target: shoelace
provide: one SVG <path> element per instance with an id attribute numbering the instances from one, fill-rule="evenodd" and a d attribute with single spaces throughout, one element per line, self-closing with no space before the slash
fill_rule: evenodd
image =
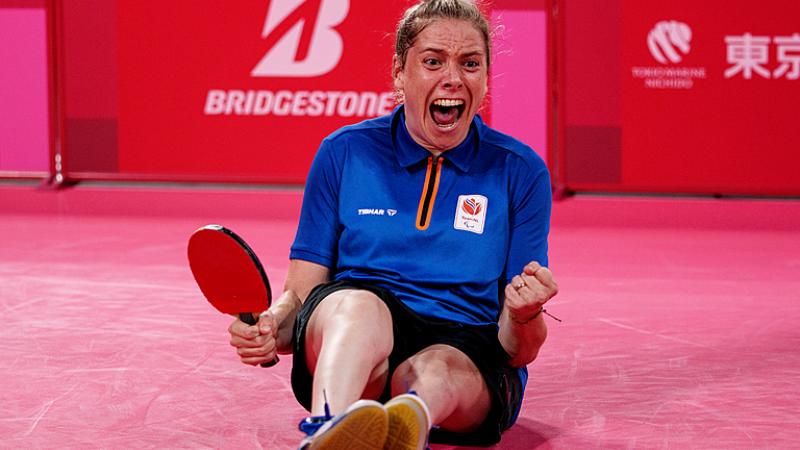
<path id="1" fill-rule="evenodd" d="M 330 413 L 329 405 L 327 399 L 326 391 L 323 389 L 324 405 L 324 416 L 310 416 L 300 421 L 298 425 L 299 430 L 303 432 L 308 436 L 312 435 L 325 423 L 334 417 Z"/>

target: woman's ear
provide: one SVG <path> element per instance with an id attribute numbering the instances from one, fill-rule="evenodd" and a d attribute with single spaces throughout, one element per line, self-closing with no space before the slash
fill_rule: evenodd
<path id="1" fill-rule="evenodd" d="M 392 74 L 393 82 L 395 89 L 398 93 L 402 93 L 404 85 L 403 70 L 400 60 L 396 54 L 393 56 L 392 67 Z"/>

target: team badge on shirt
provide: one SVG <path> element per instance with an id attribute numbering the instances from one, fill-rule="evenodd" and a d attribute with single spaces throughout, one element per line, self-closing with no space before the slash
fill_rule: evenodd
<path id="1" fill-rule="evenodd" d="M 455 215 L 454 228 L 460 230 L 468 231 L 478 234 L 482 234 L 484 229 L 488 199 L 482 195 L 473 194 L 471 195 L 459 195 Z"/>

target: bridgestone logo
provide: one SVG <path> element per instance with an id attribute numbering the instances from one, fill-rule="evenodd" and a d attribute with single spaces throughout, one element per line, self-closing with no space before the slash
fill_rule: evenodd
<path id="1" fill-rule="evenodd" d="M 267 51 L 250 73 L 252 77 L 276 77 L 309 78 L 318 77 L 328 73 L 337 67 L 342 57 L 344 46 L 342 36 L 334 29 L 348 16 L 350 0 L 270 0 L 262 32 Z M 204 114 L 210 116 L 243 116 L 374 117 L 390 114 L 395 105 L 394 92 L 301 90 L 212 89 L 207 92 L 204 107 Z M 316 87 L 316 83 L 308 82 L 309 87 Z"/>
<path id="2" fill-rule="evenodd" d="M 255 77 L 314 77 L 326 74 L 337 66 L 342 56 L 344 44 L 341 36 L 334 28 L 347 17 L 349 10 L 349 0 L 272 0 L 269 5 L 262 33 L 262 37 L 266 40 L 268 51 L 253 69 L 250 74 Z"/>
<path id="3" fill-rule="evenodd" d="M 294 91 L 282 90 L 273 92 L 269 90 L 209 90 L 206 100 L 204 110 L 205 115 L 270 116 L 312 116 L 373 117 L 389 114 L 395 105 L 393 92 L 318 91 Z"/>

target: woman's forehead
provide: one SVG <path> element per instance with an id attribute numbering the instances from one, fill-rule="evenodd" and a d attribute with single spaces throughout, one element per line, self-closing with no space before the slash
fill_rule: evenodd
<path id="1" fill-rule="evenodd" d="M 430 47 L 438 48 L 439 47 L 457 47 L 461 49 L 466 49 L 483 53 L 486 43 L 482 34 L 475 25 L 468 21 L 453 19 L 435 19 L 429 24 L 417 35 L 413 47 L 416 47 L 417 51 L 424 51 Z"/>

